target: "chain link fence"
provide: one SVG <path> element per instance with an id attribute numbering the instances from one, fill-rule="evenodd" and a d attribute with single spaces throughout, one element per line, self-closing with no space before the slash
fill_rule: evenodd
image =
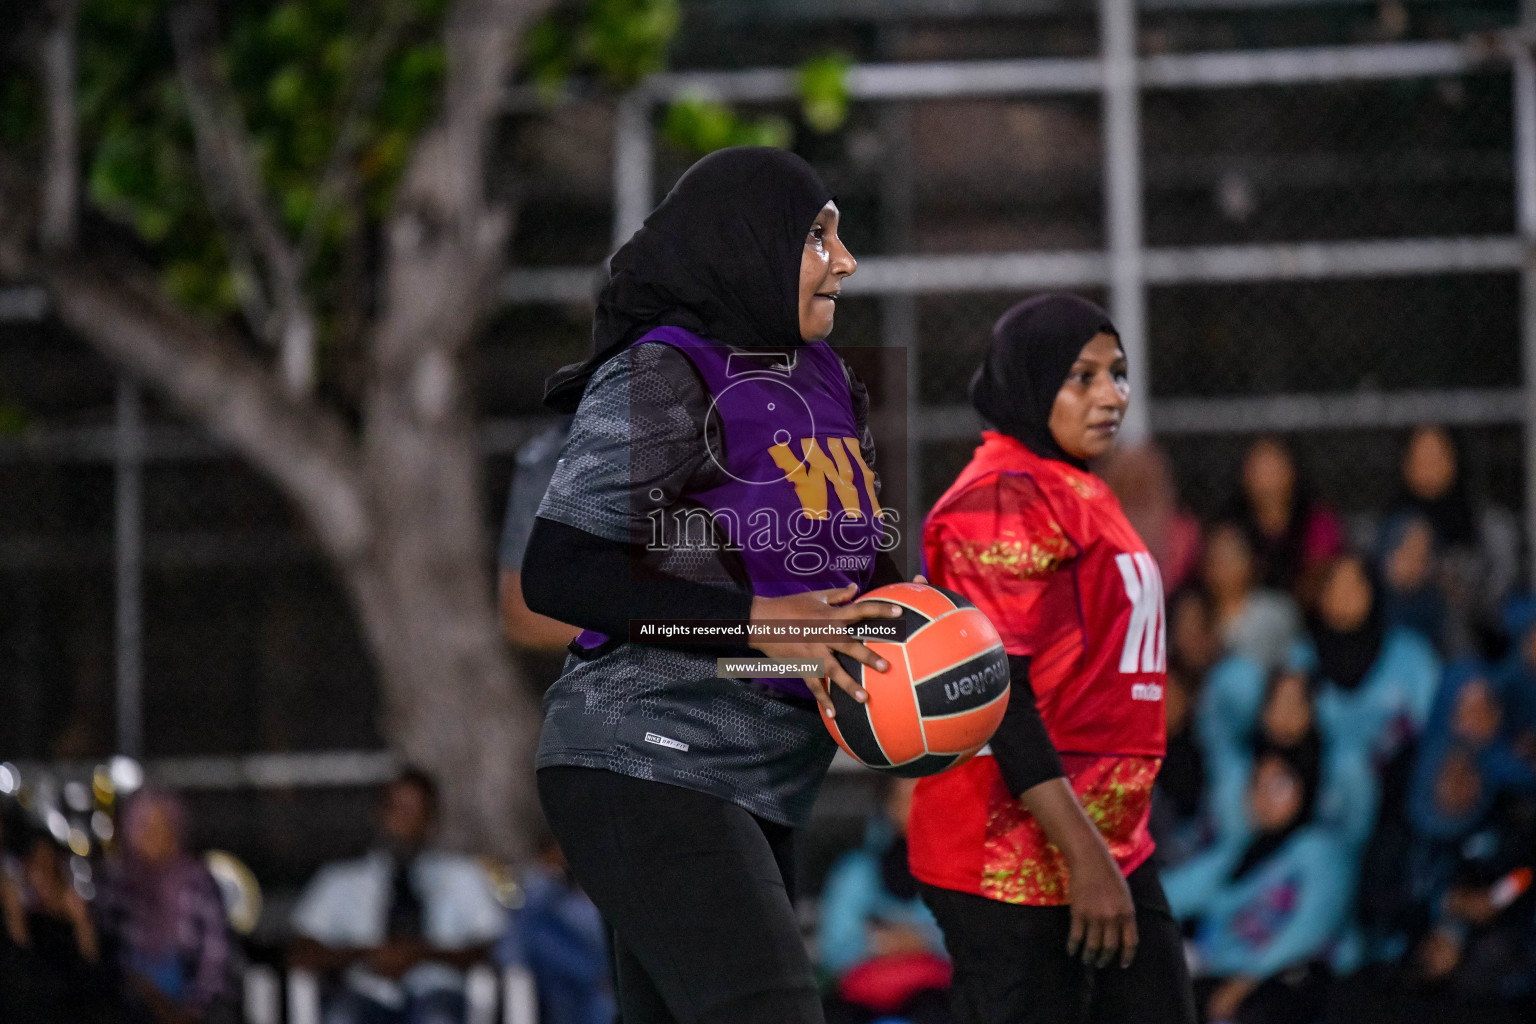
<path id="1" fill-rule="evenodd" d="M 1465 35 L 1515 22 L 1514 3 L 1412 5 L 1407 25 L 1383 37 L 1383 17 L 1354 10 L 1144 11 L 1139 136 L 1146 356 L 1132 371 L 1188 505 L 1209 517 L 1229 501 L 1242 451 L 1259 431 L 1287 431 L 1311 485 L 1359 523 L 1361 536 L 1392 494 L 1408 421 L 1390 396 L 1412 391 L 1426 417 L 1455 421 L 1471 486 L 1511 509 L 1524 506 L 1526 452 L 1517 393 L 1523 386 L 1514 91 L 1507 63 L 1462 55 Z M 92 760 L 112 753 L 120 729 L 118 639 L 127 628 L 142 647 L 142 752 L 152 758 L 381 748 L 375 672 L 335 577 L 276 490 L 169 412 L 145 401 L 146 457 L 131 521 L 145 560 L 140 625 L 120 622 L 114 604 L 125 478 L 114 442 L 116 373 L 104 362 L 34 323 L 0 324 L 1 402 L 25 405 L 38 441 L 0 443 L 0 664 L 8 697 L 0 722 L 0 752 L 19 761 Z M 864 265 L 838 310 L 837 346 L 908 350 L 909 444 L 895 453 L 914 488 L 904 518 L 913 524 L 969 458 L 975 430 L 965 389 L 997 316 L 1030 293 L 1064 287 L 1113 308 L 1102 68 L 1090 4 L 1058 17 L 909 25 L 891 54 L 907 64 L 853 67 L 848 120 L 830 136 L 801 131 L 796 146 L 826 174 L 844 211 L 844 237 Z M 689 88 L 713 89 L 748 114 L 797 118 L 791 73 L 768 72 L 769 87 L 745 89 L 748 73 L 652 83 L 635 136 L 609 103 L 585 100 L 508 115 L 507 167 L 520 189 L 506 304 L 473 357 L 485 430 L 485 525 L 496 536 L 518 443 L 545 419 L 539 402 L 545 375 L 587 352 L 596 270 L 613 243 L 695 158 L 661 140 L 662 103 Z M 241 816 L 275 814 L 267 860 L 300 876 L 297 836 L 329 814 L 365 832 L 360 789 L 336 789 L 348 810 L 285 811 L 284 797 L 240 797 Z M 1347 61 L 1285 81 L 1272 54 L 1281 47 L 1372 47 L 1373 73 Z M 1260 405 L 1218 405 L 1281 395 L 1388 398 L 1277 426 Z M 711 50 L 721 66 L 782 52 L 739 31 Z M 1369 254 L 1305 246 L 1387 242 Z M 1226 50 L 1226 62 L 1170 62 Z M 1391 266 L 1397 252 L 1418 261 L 1410 272 Z M 1505 403 L 1468 406 L 1467 391 Z M 613 177 L 640 172 L 639 189 Z"/>
<path id="2" fill-rule="evenodd" d="M 1132 367 L 1141 401 L 1151 403 L 1154 432 L 1173 450 L 1186 501 L 1210 511 L 1231 488 L 1243 445 L 1273 425 L 1255 420 L 1247 431 L 1169 423 L 1157 410 L 1200 413 L 1200 400 L 1412 392 L 1444 396 L 1425 418 L 1464 416 L 1451 392 L 1516 390 L 1522 386 L 1519 276 L 1514 258 L 1484 272 L 1470 272 L 1437 248 L 1442 240 L 1510 240 L 1516 235 L 1511 76 L 1498 69 L 1462 74 L 1231 88 L 1147 89 L 1140 114 L 1147 253 L 1215 252 L 1213 280 L 1148 281 L 1146 366 Z M 837 345 L 914 344 L 913 418 L 966 406 L 966 387 L 995 320 L 1008 306 L 1048 284 L 987 288 L 987 267 L 953 270 L 925 257 L 1038 255 L 1066 266 L 1055 285 L 1111 306 L 1103 268 L 1091 260 L 1107 246 L 1101 117 L 1098 97 L 1003 97 L 855 102 L 843 134 L 816 147 L 844 211 L 845 239 L 875 275 L 891 256 L 908 256 L 915 296 L 881 280 L 861 290 L 855 276 L 833 339 Z M 1322 421 L 1290 426 L 1315 486 L 1346 511 L 1365 512 L 1391 499 L 1404 423 L 1384 424 L 1367 411 L 1339 431 Z M 1522 505 L 1519 425 L 1510 418 L 1502 427 L 1480 423 L 1466 435 L 1468 466 L 1508 508 Z M 1318 275 L 1300 268 L 1296 246 L 1364 241 L 1389 251 L 1397 240 L 1425 246 L 1429 267 L 1413 274 L 1342 265 Z M 965 461 L 969 443 L 928 433 L 921 444 L 921 513 Z M 1278 252 L 1269 266 L 1223 281 L 1222 250 Z M 687 161 L 664 148 L 657 161 L 655 192 L 661 194 Z M 923 283 L 938 271 L 953 288 Z"/>

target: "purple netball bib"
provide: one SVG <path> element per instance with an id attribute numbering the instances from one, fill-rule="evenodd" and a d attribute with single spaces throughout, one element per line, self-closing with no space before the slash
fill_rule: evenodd
<path id="1" fill-rule="evenodd" d="M 653 329 L 635 344 L 669 344 L 687 357 L 699 373 L 711 397 L 709 437 L 723 438 L 723 444 L 711 446 L 710 456 L 722 470 L 721 484 L 683 496 L 707 510 L 723 543 L 741 559 L 756 595 L 772 597 L 857 583 L 863 591 L 870 581 L 883 532 L 873 470 L 863 461 L 848 386 L 840 359 L 826 343 L 813 343 L 781 353 L 738 350 L 675 326 Z M 653 531 L 653 543 L 681 543 L 689 526 L 684 515 L 668 522 L 664 509 L 660 530 Z M 759 682 L 802 697 L 811 695 L 800 679 L 762 678 Z M 584 648 L 594 647 L 606 638 L 589 630 L 576 640 Z"/>

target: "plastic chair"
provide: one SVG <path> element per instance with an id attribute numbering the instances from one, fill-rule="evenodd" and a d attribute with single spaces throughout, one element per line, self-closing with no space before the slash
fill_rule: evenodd
<path id="1" fill-rule="evenodd" d="M 247 1024 L 322 1024 L 320 976 L 309 969 L 289 969 L 286 975 L 286 990 L 277 970 L 267 965 L 252 965 L 244 971 L 244 1011 Z M 478 964 L 468 970 L 465 977 L 466 1024 L 497 1024 L 500 1009 L 499 1024 L 538 1024 L 537 992 L 531 971 L 520 965 L 511 965 L 498 973 L 490 964 Z"/>

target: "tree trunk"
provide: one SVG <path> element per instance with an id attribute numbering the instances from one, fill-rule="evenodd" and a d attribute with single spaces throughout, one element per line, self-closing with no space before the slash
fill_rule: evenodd
<path id="1" fill-rule="evenodd" d="M 57 176 L 49 166 L 30 180 L 0 154 L 0 271 L 35 276 L 50 287 L 60 318 L 70 329 L 177 403 L 186 413 L 271 478 L 293 503 L 342 579 L 374 657 L 387 707 L 384 735 L 407 759 L 440 778 L 445 840 L 462 848 L 506 857 L 525 853 L 535 812 L 532 766 L 538 711 L 505 646 L 492 602 L 491 546 L 482 519 L 481 460 L 464 360 L 493 300 L 510 228 L 510 215 L 485 195 L 486 157 L 522 32 L 553 0 L 456 0 L 448 12 L 444 35 L 448 70 L 441 115 L 415 146 L 388 221 L 380 316 L 369 335 L 361 433 L 249 351 L 245 344 L 177 310 L 139 266 L 70 249 L 72 210 L 52 214 L 51 258 L 40 258 L 27 240 L 38 236 L 39 183 Z M 73 105 L 73 81 L 62 71 L 44 81 L 54 110 Z M 56 117 L 52 123 L 56 153 L 72 153 L 73 121 Z M 203 131 L 222 130 L 209 106 Z M 218 150 L 233 161 L 249 147 Z"/>
<path id="2" fill-rule="evenodd" d="M 536 706 L 508 656 L 490 598 L 488 544 L 481 508 L 482 466 L 474 429 L 472 391 L 465 380 L 466 355 L 492 303 L 510 232 L 510 214 L 486 196 L 486 163 L 506 81 L 525 25 L 549 6 L 552 0 L 460 0 L 448 13 L 444 36 L 448 65 L 442 117 L 417 143 L 387 223 L 382 315 L 367 354 L 370 372 L 363 400 L 362 456 L 378 523 L 377 564 L 353 585 L 374 644 L 389 703 L 389 732 L 407 756 L 435 766 L 453 766 L 441 780 L 452 838 L 488 849 L 516 851 L 534 817 L 532 760 L 539 719 Z"/>
<path id="3" fill-rule="evenodd" d="M 507 654 L 487 594 L 485 569 L 482 560 L 457 558 L 448 547 L 394 532 L 395 540 L 380 544 L 378 559 L 349 573 L 347 580 L 370 642 L 387 702 L 386 733 L 404 758 L 435 773 L 441 785 L 444 839 L 456 848 L 514 856 L 527 854 L 536 812 L 532 783 L 532 757 L 539 721 L 536 705 Z M 436 567 L 426 584 L 417 567 L 426 562 Z"/>
<path id="4" fill-rule="evenodd" d="M 59 316 L 71 329 L 176 401 L 185 411 L 272 479 L 292 501 L 344 582 L 375 662 L 386 701 L 385 735 L 405 758 L 438 776 L 442 784 L 444 837 L 451 845 L 506 857 L 523 854 L 536 813 L 532 784 L 532 750 L 539 723 L 538 709 L 506 650 L 492 602 L 489 541 L 482 523 L 480 457 L 467 401 L 457 394 L 446 397 L 444 417 L 423 423 L 411 403 L 396 401 L 396 390 L 419 391 L 409 380 L 382 387 L 367 430 L 373 440 L 361 455 L 341 421 L 290 395 L 277 376 L 234 343 L 185 316 L 127 275 L 75 259 L 48 274 Z"/>

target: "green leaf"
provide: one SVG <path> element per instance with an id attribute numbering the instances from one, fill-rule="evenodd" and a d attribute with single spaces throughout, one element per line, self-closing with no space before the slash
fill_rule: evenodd
<path id="1" fill-rule="evenodd" d="M 562 5 L 535 24 L 524 36 L 524 71 L 542 92 L 553 92 L 572 74 L 591 73 L 613 88 L 626 89 L 665 67 L 668 49 L 680 23 L 681 11 L 679 0 L 585 0 L 579 9 Z"/>
<path id="2" fill-rule="evenodd" d="M 302 69 L 295 65 L 288 65 L 282 69 L 269 80 L 266 99 L 273 109 L 279 113 L 292 114 L 298 112 L 305 104 L 306 85 Z"/>
<path id="3" fill-rule="evenodd" d="M 338 36 L 325 47 L 323 57 L 323 63 L 326 70 L 338 75 L 345 74 L 351 66 L 356 56 L 357 48 L 355 41 L 349 36 Z"/>
<path id="4" fill-rule="evenodd" d="M 681 97 L 669 105 L 663 122 L 663 131 L 668 140 L 683 149 L 701 153 L 707 153 L 730 145 L 735 129 L 735 113 L 722 103 L 698 97 Z"/>
<path id="5" fill-rule="evenodd" d="M 667 49 L 680 21 L 680 9 L 677 0 L 590 0 L 578 45 L 582 55 L 611 84 L 624 88 L 663 68 Z"/>
<path id="6" fill-rule="evenodd" d="M 529 29 L 524 38 L 524 52 L 523 65 L 529 77 L 542 92 L 555 93 L 574 69 L 575 36 L 569 27 L 552 15 L 542 19 Z"/>
<path id="7" fill-rule="evenodd" d="M 778 148 L 789 148 L 793 142 L 793 128 L 788 119 L 776 116 L 768 116 L 740 123 L 733 145 L 768 146 Z"/>
<path id="8" fill-rule="evenodd" d="M 304 185 L 296 185 L 282 191 L 282 204 L 284 220 L 291 226 L 298 227 L 306 223 L 313 212 L 315 196 L 314 188 Z"/>
<path id="9" fill-rule="evenodd" d="M 787 147 L 793 140 L 793 131 L 788 121 L 781 117 L 770 116 L 748 120 L 728 105 L 701 96 L 683 96 L 669 105 L 663 120 L 663 135 L 672 144 L 685 151 L 704 154 L 729 146 L 752 145 Z"/>
<path id="10" fill-rule="evenodd" d="M 303 48 L 307 31 L 310 27 L 304 4 L 293 0 L 276 6 L 267 19 L 266 28 L 267 41 L 275 45 Z"/>
<path id="11" fill-rule="evenodd" d="M 797 73 L 797 83 L 803 116 L 808 125 L 818 133 L 825 134 L 838 130 L 845 122 L 849 111 L 850 97 L 847 78 L 852 61 L 844 54 L 829 54 L 813 58 L 802 64 Z"/>
<path id="12" fill-rule="evenodd" d="M 21 405 L 9 399 L 0 398 L 0 435 L 15 436 L 24 433 L 28 426 L 31 418 L 27 409 Z"/>
<path id="13" fill-rule="evenodd" d="M 8 148 L 19 146 L 25 140 L 40 135 L 42 98 L 33 75 L 18 71 L 0 80 L 0 142 L 4 142 Z"/>

